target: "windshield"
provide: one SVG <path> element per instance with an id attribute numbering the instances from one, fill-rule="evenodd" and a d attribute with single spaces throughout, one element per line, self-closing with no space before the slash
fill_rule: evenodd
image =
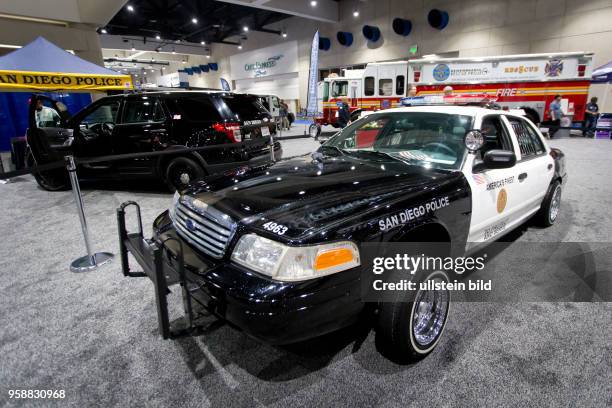
<path id="1" fill-rule="evenodd" d="M 429 112 L 398 112 L 390 113 L 373 114 L 353 123 L 330 139 L 324 146 L 333 147 L 341 150 L 345 154 L 354 155 L 367 160 L 395 160 L 413 164 L 444 169 L 458 169 L 461 165 L 465 154 L 464 137 L 467 131 L 472 128 L 472 117 L 463 115 Z"/>

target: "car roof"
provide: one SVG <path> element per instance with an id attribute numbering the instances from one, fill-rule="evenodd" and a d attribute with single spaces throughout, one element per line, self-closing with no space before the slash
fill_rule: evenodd
<path id="1" fill-rule="evenodd" d="M 134 98 L 146 96 L 163 96 L 161 97 L 180 96 L 209 95 L 229 95 L 233 96 L 237 95 L 244 96 L 250 96 L 257 97 L 257 95 L 242 93 L 229 92 L 220 90 L 163 90 L 155 91 L 137 92 L 120 94 L 108 96 L 107 98 Z"/>
<path id="2" fill-rule="evenodd" d="M 410 106 L 388 109 L 384 110 L 384 112 L 392 113 L 395 112 L 419 112 L 442 113 L 472 116 L 481 116 L 489 114 L 508 114 L 508 112 L 501 110 L 490 109 L 476 106 L 439 105 L 425 105 L 421 106 Z"/>

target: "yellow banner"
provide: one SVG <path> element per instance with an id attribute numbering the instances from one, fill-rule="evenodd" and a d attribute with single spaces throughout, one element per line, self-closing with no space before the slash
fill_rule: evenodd
<path id="1" fill-rule="evenodd" d="M 95 90 L 103 91 L 110 90 L 125 90 L 134 89 L 130 75 L 98 75 L 66 73 L 23 71 L 12 71 L 0 70 L 0 89 L 5 90 Z"/>

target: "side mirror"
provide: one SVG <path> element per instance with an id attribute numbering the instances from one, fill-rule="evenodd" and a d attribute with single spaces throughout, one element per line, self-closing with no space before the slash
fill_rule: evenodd
<path id="1" fill-rule="evenodd" d="M 478 130 L 469 130 L 464 137 L 464 143 L 469 152 L 473 153 L 481 149 L 484 145 L 484 137 L 482 133 Z"/>
<path id="2" fill-rule="evenodd" d="M 500 169 L 509 168 L 513 167 L 516 163 L 516 156 L 514 152 L 506 150 L 489 150 L 484 154 L 483 160 L 485 167 L 489 169 Z"/>

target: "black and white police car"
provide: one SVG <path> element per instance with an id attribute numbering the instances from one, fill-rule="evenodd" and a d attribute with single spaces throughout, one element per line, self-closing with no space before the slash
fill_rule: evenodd
<path id="1" fill-rule="evenodd" d="M 131 251 L 158 287 L 161 275 L 150 267 L 155 264 L 151 248 L 162 248 L 168 260 L 163 267 L 163 273 L 170 282 L 183 284 L 185 292 L 214 315 L 253 336 L 271 344 L 287 344 L 325 334 L 354 323 L 368 310 L 376 309 L 378 343 L 399 362 L 422 357 L 431 352 L 438 343 L 448 315 L 449 292 L 407 292 L 392 303 L 366 304 L 361 297 L 360 278 L 363 265 L 362 244 L 411 241 L 450 242 L 467 254 L 495 240 L 533 216 L 544 226 L 552 226 L 559 214 L 562 188 L 566 175 L 563 152 L 549 147 L 537 127 L 526 118 L 503 111 L 471 106 L 411 106 L 375 112 L 349 125 L 323 144 L 316 152 L 264 166 L 239 168 L 226 174 L 206 177 L 175 196 L 173 206 L 154 221 L 152 240 L 127 232 L 119 219 L 125 275 L 130 275 L 126 254 Z M 189 278 L 176 278 L 183 273 Z"/>

